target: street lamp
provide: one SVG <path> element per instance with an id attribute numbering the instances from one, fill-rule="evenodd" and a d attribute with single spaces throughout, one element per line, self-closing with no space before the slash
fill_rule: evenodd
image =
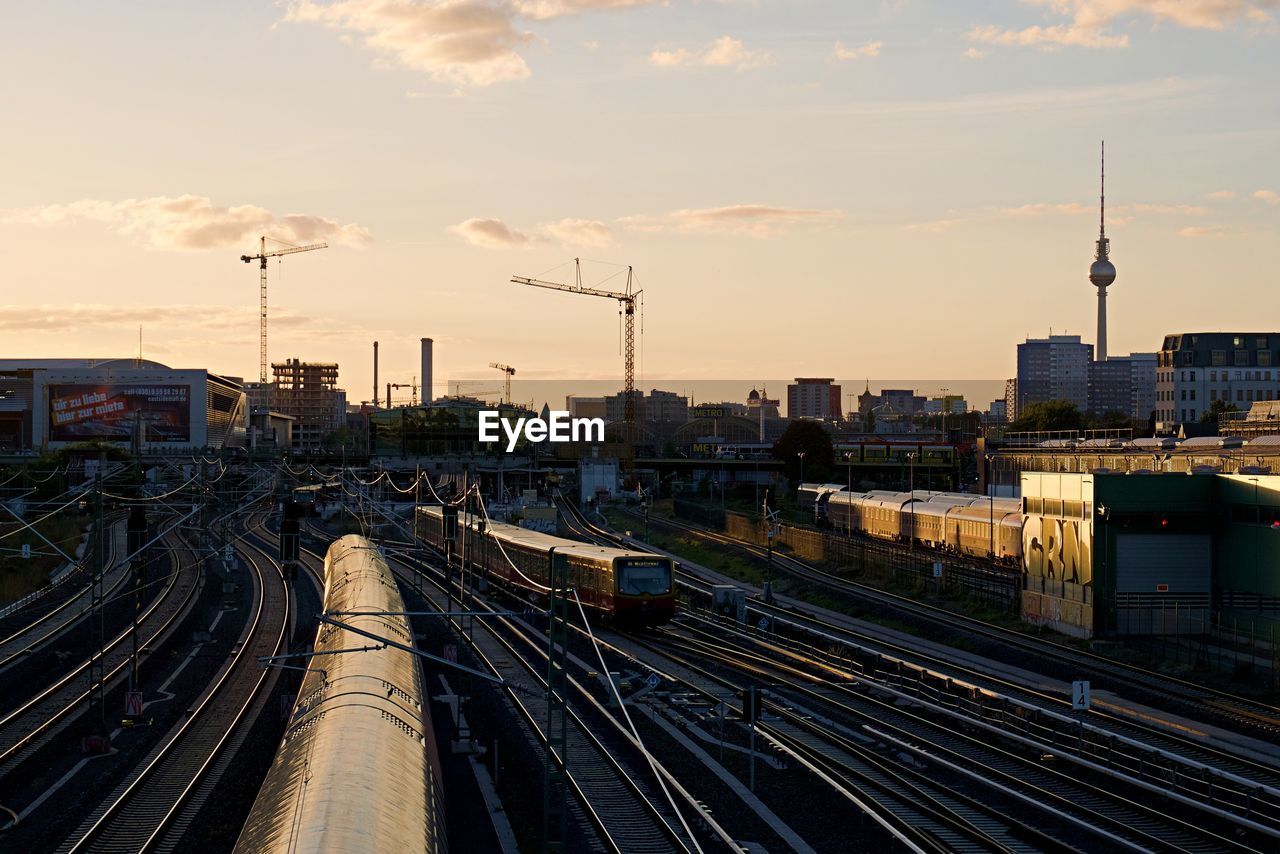
<path id="1" fill-rule="evenodd" d="M 852 493 L 851 482 L 851 473 L 853 452 L 844 452 L 843 455 L 846 461 L 847 479 L 847 492 Z M 846 512 L 846 531 L 847 535 L 851 535 L 851 514 L 849 507 Z"/>
<path id="2" fill-rule="evenodd" d="M 913 467 L 916 456 L 916 452 L 908 452 L 907 456 L 909 467 L 909 483 L 911 496 L 909 501 L 910 511 L 910 525 L 911 529 L 909 539 L 910 546 L 913 551 L 914 547 L 914 482 Z"/>
<path id="3" fill-rule="evenodd" d="M 985 460 L 987 465 L 986 478 L 986 487 L 988 492 L 989 502 L 989 554 L 994 562 L 995 557 L 994 546 L 994 488 L 991 482 L 991 474 L 992 470 L 991 463 L 993 459 L 993 455 L 989 454 L 984 454 Z"/>
<path id="4" fill-rule="evenodd" d="M 1254 591 L 1257 597 L 1257 609 L 1261 611 L 1261 592 L 1259 584 L 1260 580 L 1259 571 L 1259 534 L 1261 527 L 1260 507 L 1258 491 L 1259 483 L 1259 479 L 1255 477 L 1249 479 L 1254 483 L 1255 513 L 1255 568 Z"/>
<path id="5" fill-rule="evenodd" d="M 807 452 L 801 451 L 796 454 L 800 461 L 800 483 L 803 484 L 804 482 L 804 458 Z"/>

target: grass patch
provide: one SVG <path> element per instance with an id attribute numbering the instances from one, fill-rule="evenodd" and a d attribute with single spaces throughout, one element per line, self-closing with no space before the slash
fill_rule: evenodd
<path id="1" fill-rule="evenodd" d="M 0 603 L 12 602 L 46 585 L 49 581 L 50 574 L 66 562 L 60 555 L 39 553 L 52 551 L 48 545 L 29 529 L 8 537 L 3 543 L 3 548 L 21 550 L 23 543 L 31 545 L 33 557 L 25 559 L 11 551 L 0 552 Z M 36 529 L 69 555 L 73 556 L 88 520 L 72 509 L 37 524 Z M 13 528 L 6 526 L 2 532 L 7 533 Z"/>

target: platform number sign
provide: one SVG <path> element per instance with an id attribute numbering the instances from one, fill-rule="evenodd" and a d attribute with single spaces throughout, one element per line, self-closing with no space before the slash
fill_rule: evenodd
<path id="1" fill-rule="evenodd" d="M 1077 680 L 1072 683 L 1072 706 L 1073 710 L 1086 711 L 1090 709 L 1090 682 L 1086 680 Z"/>
<path id="2" fill-rule="evenodd" d="M 234 563 L 234 549 L 232 545 L 228 544 L 224 546 L 223 555 L 223 560 L 225 564 L 230 565 Z"/>
<path id="3" fill-rule="evenodd" d="M 29 559 L 32 554 L 32 548 L 30 543 L 23 543 L 21 547 L 21 557 L 24 559 Z"/>
<path id="4" fill-rule="evenodd" d="M 943 566 L 941 561 L 933 561 L 932 566 L 932 576 L 936 579 L 941 578 L 943 574 Z"/>
<path id="5" fill-rule="evenodd" d="M 125 716 L 132 718 L 141 716 L 143 709 L 143 692 L 133 691 L 126 692 L 125 709 Z"/>

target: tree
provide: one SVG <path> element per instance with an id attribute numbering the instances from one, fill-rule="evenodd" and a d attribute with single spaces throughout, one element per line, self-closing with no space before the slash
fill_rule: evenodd
<path id="1" fill-rule="evenodd" d="M 783 461 L 788 479 L 795 484 L 801 483 L 802 468 L 804 478 L 810 482 L 822 482 L 830 479 L 833 465 L 834 452 L 830 435 L 822 425 L 812 420 L 797 420 L 790 424 L 773 448 L 774 457 Z M 803 467 L 799 456 L 803 452 Z"/>
<path id="2" fill-rule="evenodd" d="M 1201 419 L 1201 423 L 1211 423 L 1216 424 L 1221 414 L 1229 412 L 1237 412 L 1241 410 L 1234 403 L 1230 403 L 1220 400 L 1216 400 L 1211 402 L 1209 407 L 1204 412 Z"/>
<path id="3" fill-rule="evenodd" d="M 1080 429 L 1083 424 L 1083 416 L 1073 403 L 1066 400 L 1050 400 L 1052 401 L 1030 403 L 1023 407 L 1008 429 L 1012 432 L 1075 430 Z"/>

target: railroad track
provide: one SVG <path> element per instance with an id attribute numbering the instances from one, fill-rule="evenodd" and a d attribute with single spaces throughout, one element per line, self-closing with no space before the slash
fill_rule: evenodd
<path id="1" fill-rule="evenodd" d="M 853 687 L 856 683 L 817 676 L 815 669 L 773 660 L 731 640 L 733 633 L 718 625 L 715 630 L 693 635 L 669 632 L 649 647 L 705 679 L 724 681 L 706 668 L 705 661 L 773 683 L 763 707 L 773 712 L 760 729 L 777 745 L 794 750 L 797 731 L 806 733 L 815 754 L 829 761 L 834 772 L 863 778 L 864 773 L 845 758 L 864 749 L 869 734 L 889 756 L 902 749 L 926 758 L 922 768 L 913 768 L 899 758 L 899 774 L 912 774 L 938 798 L 953 803 L 962 790 L 940 788 L 944 760 L 950 773 L 967 769 L 966 781 L 980 784 L 994 803 L 1017 800 L 1023 818 L 1000 827 L 972 801 L 951 807 L 1005 849 L 1044 846 L 1027 835 L 1030 828 L 1071 825 L 1074 837 L 1092 836 L 1088 849 L 1207 851 L 1268 851 L 1255 835 L 1253 846 L 1233 835 L 1231 822 L 1204 823 L 1202 817 L 1179 817 L 1177 803 L 1161 808 L 1106 779 L 1092 781 L 1088 774 L 1067 773 L 990 734 L 953 726 L 949 719 L 936 719 L 922 702 L 903 707 L 896 699 Z M 842 732 L 863 737 L 864 744 L 857 744 Z M 691 679 L 687 684 L 691 690 L 706 691 Z M 943 837 L 947 850 L 960 847 Z"/>
<path id="2" fill-rule="evenodd" d="M 0 779 L 10 774 L 47 742 L 67 722 L 84 710 L 91 691 L 86 687 L 90 659 L 85 659 L 64 676 L 0 719 Z M 203 575 L 198 562 L 184 562 L 176 556 L 187 550 L 174 534 L 164 540 L 171 565 L 163 589 L 139 617 L 139 650 L 157 646 L 188 613 L 202 584 Z M 104 694 L 110 691 L 124 676 L 128 669 L 131 657 L 130 633 L 126 629 L 110 640 L 100 658 L 97 652 L 91 654 L 92 659 L 100 659 L 103 670 Z"/>
<path id="3" fill-rule="evenodd" d="M 883 644 L 793 611 L 752 600 L 749 608 L 770 618 L 774 628 L 796 627 L 811 640 L 794 648 L 831 666 L 892 685 L 916 699 L 947 693 L 953 706 L 972 713 L 977 705 L 978 715 L 1000 716 L 1009 711 L 1000 704 L 1012 699 L 1019 706 L 1003 720 L 1007 725 L 1020 726 L 1061 754 L 1075 753 L 1090 760 L 1105 756 L 1107 765 L 1118 765 L 1132 779 L 1177 796 L 1181 794 L 1200 806 L 1223 807 L 1245 821 L 1257 821 L 1265 828 L 1280 828 L 1280 781 L 1274 768 L 1214 749 L 1199 741 L 1177 737 L 1163 729 L 1138 725 L 1118 716 L 1095 712 L 1073 718 L 1051 711 L 1041 720 L 1037 710 L 1047 702 L 1049 709 L 1062 708 L 1061 698 L 1036 692 L 934 658 L 942 672 L 928 672 L 915 662 L 931 657 L 903 647 L 894 647 L 889 655 L 877 647 Z M 613 540 L 612 536 L 571 510 L 580 534 Z M 961 671 L 971 686 L 951 681 Z M 704 593 L 709 593 L 709 584 L 689 581 Z"/>
<path id="4" fill-rule="evenodd" d="M 118 787 L 59 848 L 59 852 L 134 852 L 175 850 L 188 826 L 181 816 L 193 817 L 216 781 L 215 772 L 245 734 L 265 702 L 278 671 L 262 667 L 257 657 L 278 654 L 286 644 L 291 616 L 291 593 L 279 566 L 261 546 L 245 538 L 241 552 L 256 584 L 254 614 L 238 640 L 232 657 L 183 722 L 152 750 L 141 769 Z"/>
<path id="5" fill-rule="evenodd" d="M 1280 741 L 1280 707 L 1210 688 L 1203 685 L 1112 660 L 1095 654 L 1038 639 L 944 609 L 860 583 L 775 551 L 773 555 L 774 566 L 804 581 L 926 619 L 931 622 L 1017 650 L 1037 661 L 1050 660 L 1068 669 L 1079 678 L 1089 678 L 1096 686 L 1132 695 L 1139 689 L 1145 700 L 1152 700 L 1171 710 L 1181 710 L 1191 716 L 1203 717 L 1206 710 L 1211 712 L 1214 721 L 1270 742 Z M 688 532 L 757 558 L 768 558 L 766 548 L 680 521 L 650 517 L 650 523 Z"/>
<path id="6" fill-rule="evenodd" d="M 598 720 L 598 716 L 578 710 L 584 696 L 592 699 L 578 680 L 568 679 L 572 694 L 579 699 L 566 704 L 566 755 L 559 764 L 567 764 L 566 781 L 582 820 L 590 824 L 603 850 L 618 852 L 651 852 L 690 851 L 696 848 L 656 786 L 649 765 L 633 755 L 625 758 L 599 734 L 588 719 Z M 485 669 L 504 680 L 507 698 L 545 751 L 547 743 L 545 709 L 538 708 L 540 698 L 546 694 L 546 636 L 530 637 L 530 630 L 503 616 L 480 621 L 474 629 L 472 651 Z M 447 610 L 448 602 L 443 582 L 433 573 L 423 572 L 415 561 L 392 557 L 391 562 L 411 590 L 414 581 L 426 581 L 435 589 L 422 594 L 438 610 Z M 615 732 L 622 726 L 611 716 L 607 716 Z M 675 781 L 667 771 L 660 769 L 669 785 Z M 487 608 L 478 598 L 475 606 Z M 618 743 L 616 734 L 608 741 Z"/>
<path id="7" fill-rule="evenodd" d="M 943 675 L 962 678 L 966 681 L 1014 700 L 1049 710 L 1068 711 L 1071 701 L 1063 695 L 1030 689 L 1023 685 L 913 647 L 851 631 L 812 616 L 795 607 L 789 608 L 753 600 L 747 607 L 771 619 L 820 635 L 827 642 L 847 645 L 853 649 L 873 650 L 883 655 L 899 657 L 930 668 Z M 1105 702 L 1099 701 L 1088 712 L 1089 721 L 1118 736 L 1144 741 L 1159 749 L 1177 752 L 1197 762 L 1207 764 L 1262 785 L 1280 788 L 1280 768 L 1210 745 L 1203 740 L 1180 736 L 1166 728 L 1137 721 L 1117 711 L 1109 711 Z M 1022 640 L 1022 649 L 1034 658 L 1041 647 L 1047 647 L 1050 657 L 1057 655 L 1058 645 L 1031 641 L 1014 632 L 999 631 L 985 636 L 990 640 L 1010 636 Z M 680 582 L 708 596 L 711 585 L 686 572 Z M 1188 708 L 1191 698 L 1183 695 L 1173 704 L 1191 714 L 1202 713 L 1206 704 L 1194 703 Z M 613 539 L 614 535 L 593 525 L 589 533 Z M 837 577 L 792 559 L 794 563 L 825 576 Z M 735 539 L 712 537 L 735 548 L 740 545 Z M 1204 688 L 1200 693 L 1207 697 L 1221 694 Z M 930 620 L 938 609 L 923 605 L 929 610 Z M 703 530 L 686 526 L 691 531 L 701 536 Z M 1122 685 L 1115 693 L 1125 693 Z M 960 617 L 961 624 L 969 619 Z"/>
<path id="8" fill-rule="evenodd" d="M 68 579 L 60 586 L 59 597 L 40 604 L 48 609 L 38 615 L 17 613 L 8 621 L 19 625 L 0 641 L 0 674 L 73 627 L 90 612 L 92 593 L 92 574 L 79 567 L 71 572 L 87 582 L 83 586 Z M 129 576 L 128 565 L 115 562 L 123 552 L 124 529 L 123 523 L 111 525 L 104 571 L 104 598 L 109 598 L 118 593 Z"/>

